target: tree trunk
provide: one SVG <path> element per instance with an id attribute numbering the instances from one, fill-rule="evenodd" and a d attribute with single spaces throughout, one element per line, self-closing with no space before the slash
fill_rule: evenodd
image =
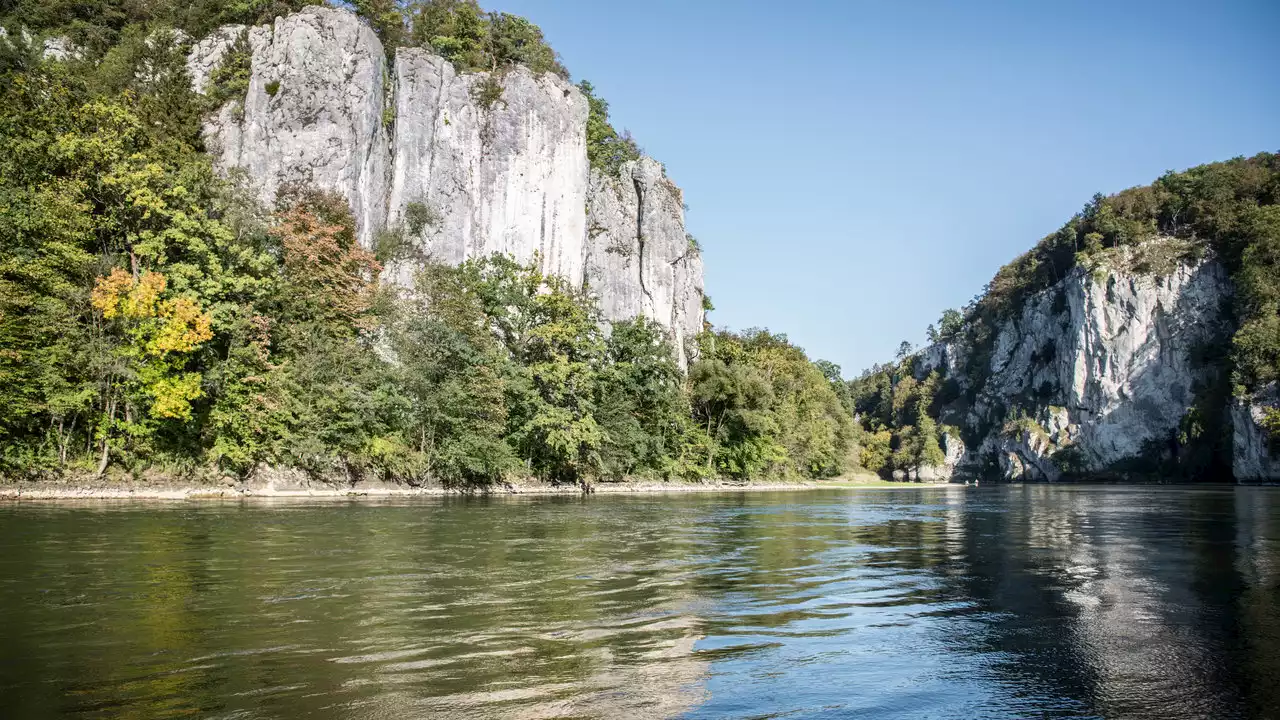
<path id="1" fill-rule="evenodd" d="M 108 438 L 104 437 L 102 443 L 101 458 L 96 473 L 96 478 L 102 478 L 109 463 L 109 449 Z"/>
<path id="2" fill-rule="evenodd" d="M 103 433 L 101 456 L 98 468 L 95 477 L 102 478 L 109 463 L 109 444 L 110 426 L 113 422 L 116 409 L 116 403 L 114 399 L 108 400 L 107 427 Z"/>
<path id="3" fill-rule="evenodd" d="M 65 419 L 59 419 L 58 424 L 57 436 L 58 444 L 58 452 L 60 465 L 66 465 L 67 446 L 74 431 L 75 423 L 74 418 L 70 428 L 65 428 Z"/>

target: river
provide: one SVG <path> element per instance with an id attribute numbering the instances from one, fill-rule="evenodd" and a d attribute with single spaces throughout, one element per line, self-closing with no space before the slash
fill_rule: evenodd
<path id="1" fill-rule="evenodd" d="M 845 718 L 1280 718 L 1280 488 L 1003 486 L 629 496 L 423 499 L 355 502 L 21 503 L 0 505 L 0 714 L 7 718 Z"/>

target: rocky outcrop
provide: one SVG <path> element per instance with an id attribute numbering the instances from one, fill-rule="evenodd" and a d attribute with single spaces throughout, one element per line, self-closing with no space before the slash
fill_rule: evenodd
<path id="1" fill-rule="evenodd" d="M 966 450 L 963 440 L 958 434 L 944 431 L 941 435 L 941 448 L 944 454 L 944 460 L 941 465 L 920 467 L 917 471 L 915 479 L 924 482 L 946 482 L 952 479 L 960 463 L 964 459 Z"/>
<path id="2" fill-rule="evenodd" d="M 227 26 L 195 45 L 187 66 L 197 90 L 206 91 L 211 73 L 223 62 L 239 38 L 247 35 L 252 72 L 245 98 L 228 102 L 206 125 L 205 134 L 216 162 L 223 168 L 244 168 L 258 189 L 263 202 L 271 203 L 280 187 L 288 183 L 311 184 L 340 194 L 350 202 L 362 243 L 372 247 L 374 234 L 386 224 L 390 167 L 390 138 L 383 111 L 388 99 L 387 63 L 377 35 L 350 13 L 323 7 L 313 7 L 260 27 Z"/>
<path id="3" fill-rule="evenodd" d="M 8 30 L 0 26 L 0 46 L 5 46 L 10 52 L 22 53 L 29 49 L 39 48 L 41 57 L 46 60 L 61 61 L 80 59 L 82 55 L 81 51 L 66 37 L 50 37 L 39 39 L 34 36 L 25 28 L 19 28 L 16 37 L 10 37 Z"/>
<path id="4" fill-rule="evenodd" d="M 995 472 L 1009 479 L 1054 481 L 1066 474 L 1125 474 L 1179 457 L 1185 443 L 1184 420 L 1198 406 L 1206 389 L 1221 381 L 1221 368 L 1203 360 L 1207 350 L 1231 337 L 1227 312 L 1231 289 L 1229 278 L 1219 263 L 1208 260 L 1180 263 L 1163 275 L 1100 267 L 1091 271 L 1079 267 L 1055 286 L 1031 298 L 1016 317 L 1004 323 L 988 348 L 968 346 L 962 341 L 930 347 L 920 354 L 915 369 L 920 376 L 936 370 L 953 383 L 952 397 L 940 421 L 960 426 L 970 445 L 959 465 L 959 475 L 989 476 Z"/>
<path id="5" fill-rule="evenodd" d="M 1271 385 L 1252 397 L 1235 399 L 1231 405 L 1230 416 L 1232 429 L 1233 467 L 1235 478 L 1241 482 L 1280 481 L 1280 454 L 1276 453 L 1276 445 L 1265 428 L 1264 422 L 1268 411 L 1280 407 L 1280 394 L 1275 386 Z"/>
<path id="6" fill-rule="evenodd" d="M 613 320 L 642 316 L 651 317 L 670 329 L 681 362 L 692 352 L 687 343 L 702 330 L 703 306 L 702 265 L 700 250 L 684 229 L 682 192 L 667 178 L 660 164 L 648 157 L 623 164 L 619 178 L 593 171 L 588 199 L 585 286 L 598 296 L 606 318 Z"/>
<path id="7" fill-rule="evenodd" d="M 512 255 L 525 262 L 539 256 L 543 271 L 560 275 L 576 285 L 582 281 L 588 168 L 584 130 L 588 111 L 587 102 L 575 86 L 552 74 L 537 76 L 522 66 L 503 73 L 458 73 L 447 60 L 418 49 L 400 49 L 395 59 L 395 123 L 390 204 L 392 224 L 401 223 L 409 203 L 421 203 L 433 219 L 422 230 L 422 248 L 435 259 L 452 263 L 497 252 Z"/>
<path id="8" fill-rule="evenodd" d="M 684 231 L 681 193 L 656 162 L 646 158 L 627 165 L 617 179 L 590 171 L 586 151 L 587 102 L 575 86 L 552 74 L 537 75 L 522 67 L 491 73 L 459 73 L 448 61 L 420 49 L 400 48 L 391 65 L 377 36 L 350 11 L 312 7 L 259 27 L 226 26 L 193 46 L 187 65 L 196 89 L 206 90 L 212 75 L 243 36 L 249 44 L 251 77 L 246 97 L 229 101 L 205 126 L 206 138 L 221 169 L 244 168 L 267 204 L 285 182 L 305 182 L 340 194 L 351 203 L 362 244 L 374 248 L 379 231 L 389 228 L 412 229 L 418 257 L 453 263 L 498 252 L 525 262 L 537 259 L 542 269 L 598 294 L 607 321 L 645 315 L 667 326 L 678 349 L 702 327 L 702 266 Z M 410 283 L 415 265 L 411 261 L 388 269 L 400 283 Z"/>

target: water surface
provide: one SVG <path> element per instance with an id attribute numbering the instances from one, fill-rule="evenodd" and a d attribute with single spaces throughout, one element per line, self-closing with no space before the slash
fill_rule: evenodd
<path id="1" fill-rule="evenodd" d="M 775 718 L 1077 718 L 1280 718 L 1280 489 L 1029 487 L 890 489 L 633 497 L 452 499 L 346 503 L 27 504 L 0 506 L 0 714 L 7 718 Z"/>

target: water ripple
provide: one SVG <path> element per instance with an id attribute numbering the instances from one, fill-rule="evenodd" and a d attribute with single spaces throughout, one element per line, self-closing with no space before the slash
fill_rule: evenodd
<path id="1" fill-rule="evenodd" d="M 1280 700 L 1280 491 L 1104 488 L 959 488 L 647 498 L 407 500 L 356 504 L 26 505 L 0 508 L 0 694 L 11 717 L 418 718 L 914 718 L 1133 717 L 1265 718 Z"/>

